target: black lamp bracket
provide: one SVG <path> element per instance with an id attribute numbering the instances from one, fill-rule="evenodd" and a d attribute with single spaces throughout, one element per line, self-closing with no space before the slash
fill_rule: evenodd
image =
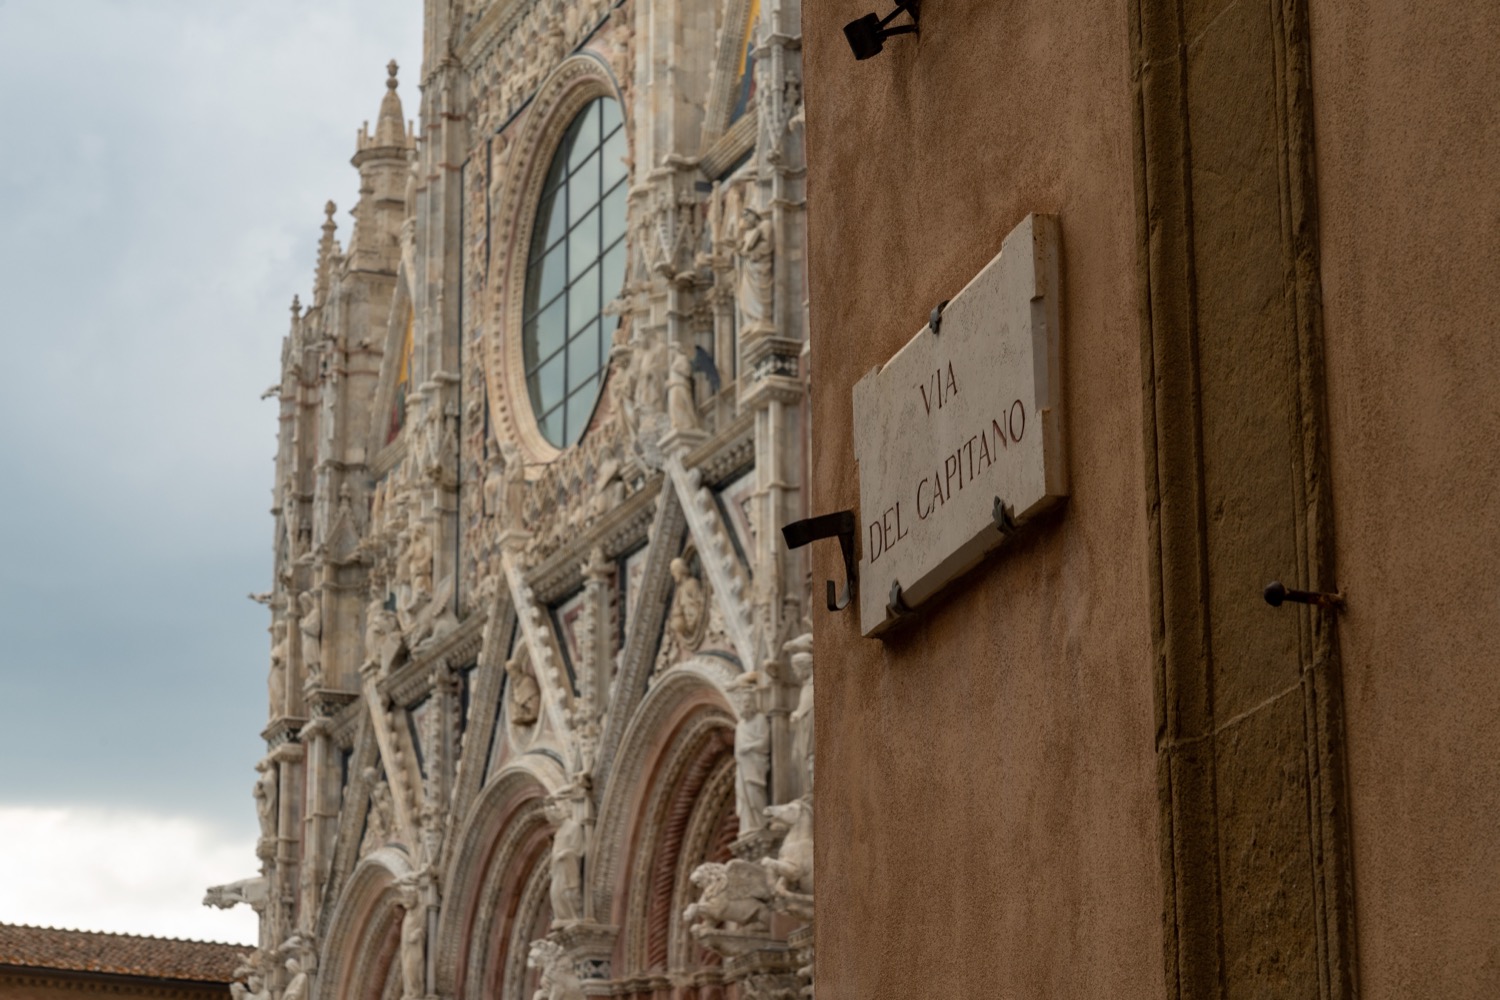
<path id="1" fill-rule="evenodd" d="M 826 581 L 828 610 L 834 612 L 841 611 L 849 605 L 857 593 L 857 563 L 854 552 L 856 523 L 851 509 L 797 521 L 783 527 L 782 532 L 787 548 L 794 550 L 820 539 L 838 537 L 845 567 L 845 584 L 841 593 L 833 581 Z"/>
<path id="2" fill-rule="evenodd" d="M 882 19 L 872 12 L 848 23 L 843 30 L 857 60 L 868 59 L 882 51 L 884 40 L 895 35 L 918 32 L 919 0 L 895 0 L 897 7 Z M 890 22 L 904 12 L 911 17 L 913 23 L 889 28 Z"/>

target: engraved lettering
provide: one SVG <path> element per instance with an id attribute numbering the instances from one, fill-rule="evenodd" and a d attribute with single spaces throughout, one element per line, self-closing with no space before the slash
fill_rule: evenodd
<path id="1" fill-rule="evenodd" d="M 870 523 L 870 563 L 873 564 L 879 557 L 883 550 L 883 540 L 880 530 L 880 525 L 878 521 Z"/>

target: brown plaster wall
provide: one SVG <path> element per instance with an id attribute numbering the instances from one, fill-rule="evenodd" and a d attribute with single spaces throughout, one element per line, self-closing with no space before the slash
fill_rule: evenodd
<path id="1" fill-rule="evenodd" d="M 910 630 L 881 642 L 859 637 L 856 611 L 817 614 L 818 986 L 820 998 L 1162 996 L 1162 945 L 1143 466 L 1132 110 L 1126 8 L 1108 0 L 1050 4 L 961 0 L 926 5 L 920 36 L 892 38 L 882 56 L 856 64 L 842 38 L 841 25 L 873 6 L 860 0 L 839 0 L 804 7 L 809 178 L 813 514 L 858 506 L 849 396 L 854 383 L 917 332 L 935 302 L 952 296 L 998 249 L 1003 236 L 1028 212 L 1056 213 L 1061 219 L 1065 386 L 1073 495 L 1063 512 L 928 606 Z M 842 572 L 833 543 L 817 544 L 814 593 Z"/>
<path id="2" fill-rule="evenodd" d="M 230 992 L 227 984 L 196 983 L 181 981 L 168 982 L 124 975 L 38 971 L 29 972 L 0 973 L 0 1000 L 74 1000 L 86 996 L 106 996 L 120 1000 L 195 1000 L 202 998 L 228 997 Z"/>
<path id="3" fill-rule="evenodd" d="M 1340 624 L 1345 680 L 1355 891 L 1361 983 L 1365 998 L 1500 997 L 1500 852 L 1500 535 L 1500 167 L 1500 7 L 1491 0 L 1464 0 L 1435 7 L 1406 0 L 1321 0 L 1310 5 L 1328 392 L 1339 583 L 1350 599 Z"/>

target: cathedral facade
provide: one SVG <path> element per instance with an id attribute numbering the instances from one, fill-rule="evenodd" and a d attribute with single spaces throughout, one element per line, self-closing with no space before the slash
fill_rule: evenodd
<path id="1" fill-rule="evenodd" d="M 259 876 L 209 891 L 213 905 L 251 904 L 261 916 L 260 942 L 235 991 L 263 998 L 785 998 L 811 991 L 812 667 L 806 562 L 783 545 L 779 527 L 804 515 L 807 442 L 799 5 L 786 0 L 427 0 L 419 117 L 408 123 L 394 62 L 375 125 L 360 131 L 353 161 L 362 182 L 347 238 L 328 204 L 310 303 L 295 300 L 282 357 L 274 548 L 268 726 L 254 794 L 261 825 Z"/>

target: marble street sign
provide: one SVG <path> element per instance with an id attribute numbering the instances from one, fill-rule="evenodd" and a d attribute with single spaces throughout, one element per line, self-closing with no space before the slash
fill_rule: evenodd
<path id="1" fill-rule="evenodd" d="M 994 516 L 997 497 L 1018 527 L 1067 495 L 1060 356 L 1058 230 L 1055 217 L 1031 214 L 1004 239 L 1000 253 L 944 308 L 937 333 L 926 325 L 890 360 L 861 379 L 853 391 L 854 440 L 859 472 L 861 547 L 859 598 L 862 634 L 875 637 L 896 621 L 888 611 L 893 584 L 899 584 L 901 606 L 914 610 L 1006 539 Z"/>

